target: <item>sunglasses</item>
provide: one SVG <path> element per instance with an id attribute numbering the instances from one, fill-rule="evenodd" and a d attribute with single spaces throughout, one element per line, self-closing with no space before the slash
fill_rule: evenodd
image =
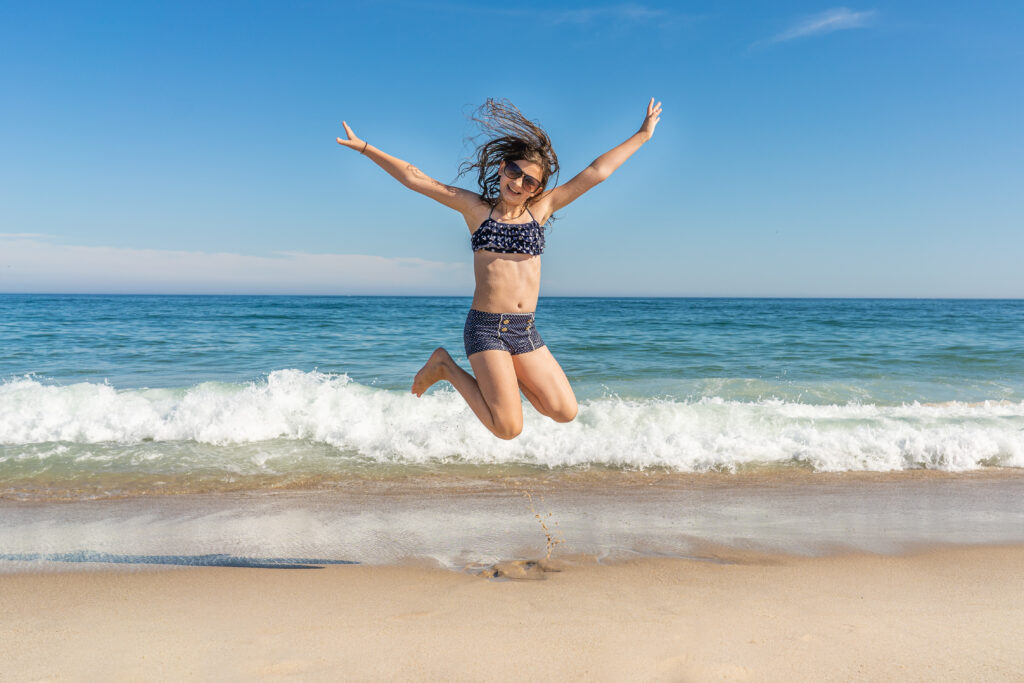
<path id="1" fill-rule="evenodd" d="M 537 179 L 529 175 L 524 174 L 523 170 L 514 162 L 509 161 L 505 163 L 504 174 L 508 179 L 513 180 L 518 179 L 522 176 L 522 185 L 525 190 L 532 193 L 541 187 L 541 182 Z"/>

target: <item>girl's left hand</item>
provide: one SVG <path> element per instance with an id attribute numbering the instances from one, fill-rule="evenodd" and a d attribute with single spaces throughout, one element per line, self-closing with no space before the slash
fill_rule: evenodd
<path id="1" fill-rule="evenodd" d="M 662 103 L 659 101 L 656 105 L 652 96 L 647 108 L 647 114 L 639 132 L 646 133 L 648 140 L 652 137 L 657 124 L 660 120 L 660 116 L 662 109 Z"/>

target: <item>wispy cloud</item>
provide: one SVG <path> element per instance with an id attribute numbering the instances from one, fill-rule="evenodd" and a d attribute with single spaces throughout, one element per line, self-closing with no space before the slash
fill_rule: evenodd
<path id="1" fill-rule="evenodd" d="M 8 238 L 9 239 L 20 239 L 24 238 L 35 239 L 40 239 L 50 237 L 50 235 L 39 233 L 6 233 L 0 232 L 0 239 Z"/>
<path id="2" fill-rule="evenodd" d="M 855 11 L 843 7 L 828 10 L 818 14 L 805 18 L 787 29 L 767 39 L 754 42 L 751 47 L 775 44 L 812 36 L 825 34 L 841 30 L 864 28 L 872 22 L 877 14 L 875 10 Z"/>
<path id="3" fill-rule="evenodd" d="M 600 19 L 608 19 L 621 21 L 644 22 L 657 20 L 667 17 L 669 13 L 665 10 L 650 8 L 642 5 L 630 3 L 600 7 L 591 7 L 573 10 L 548 10 L 550 15 L 549 20 L 553 23 L 570 23 L 583 24 Z"/>
<path id="4" fill-rule="evenodd" d="M 471 290 L 472 275 L 467 264 L 432 261 L 418 258 L 386 258 L 373 255 L 287 252 L 266 256 L 221 252 L 180 251 L 57 244 L 36 238 L 30 234 L 6 233 L 0 253 L 0 292 L 191 293 L 371 294 L 456 294 Z"/>
<path id="5" fill-rule="evenodd" d="M 625 3 L 603 6 L 595 6 L 576 9 L 535 8 L 512 5 L 508 6 L 491 4 L 410 3 L 414 7 L 421 10 L 441 11 L 468 14 L 517 17 L 550 24 L 586 24 L 603 19 L 613 21 L 624 21 L 637 23 L 658 21 L 670 17 L 672 12 L 636 3 Z"/>

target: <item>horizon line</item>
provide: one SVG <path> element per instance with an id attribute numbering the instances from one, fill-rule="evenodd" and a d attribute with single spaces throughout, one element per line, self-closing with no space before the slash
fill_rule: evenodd
<path id="1" fill-rule="evenodd" d="M 724 295 L 544 295 L 538 299 L 633 299 L 637 300 L 652 299 L 738 299 L 761 300 L 879 300 L 902 301 L 1024 301 L 1024 297 L 960 296 L 858 296 L 850 295 L 840 296 L 818 295 Z M 249 297 L 276 298 L 437 298 L 472 299 L 472 295 L 434 294 L 277 294 L 255 293 L 194 293 L 114 292 L 0 292 L 0 296 L 10 296 L 69 297 L 73 296 L 94 297 Z"/>

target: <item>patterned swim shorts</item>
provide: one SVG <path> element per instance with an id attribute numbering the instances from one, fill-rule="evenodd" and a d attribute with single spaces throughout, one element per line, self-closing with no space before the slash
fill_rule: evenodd
<path id="1" fill-rule="evenodd" d="M 491 313 L 470 309 L 464 328 L 464 342 L 467 357 L 478 352 L 488 350 L 503 350 L 515 355 L 526 353 L 545 346 L 534 324 L 534 313 Z"/>

